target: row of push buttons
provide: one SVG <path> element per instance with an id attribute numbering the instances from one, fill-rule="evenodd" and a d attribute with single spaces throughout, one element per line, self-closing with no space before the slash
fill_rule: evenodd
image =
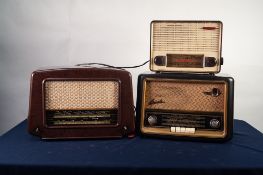
<path id="1" fill-rule="evenodd" d="M 184 133 L 195 133 L 195 128 L 191 128 L 179 127 L 171 127 L 170 130 L 171 128 L 171 132 Z"/>

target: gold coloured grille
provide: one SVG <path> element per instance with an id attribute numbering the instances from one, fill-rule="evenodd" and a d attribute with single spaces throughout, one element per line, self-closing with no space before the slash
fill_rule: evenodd
<path id="1" fill-rule="evenodd" d="M 114 109 L 118 108 L 119 92 L 119 85 L 117 81 L 45 81 L 45 110 L 77 110 L 98 109 Z"/>
<path id="2" fill-rule="evenodd" d="M 145 104 L 146 109 L 156 109 L 173 110 L 184 111 L 189 112 L 187 111 L 212 112 L 224 112 L 225 88 L 225 82 L 210 83 L 206 83 L 201 81 L 194 82 L 186 81 L 188 82 L 180 81 L 168 81 L 164 80 L 164 81 L 157 80 L 149 81 L 146 81 Z M 213 88 L 218 88 L 221 94 L 215 97 L 211 95 L 207 95 L 207 93 L 211 92 Z"/>

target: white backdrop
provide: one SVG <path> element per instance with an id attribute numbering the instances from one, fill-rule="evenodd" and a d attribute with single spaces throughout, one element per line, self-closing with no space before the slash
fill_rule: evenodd
<path id="1" fill-rule="evenodd" d="M 223 47 L 222 54 L 225 61 L 221 72 L 231 74 L 235 79 L 235 118 L 247 121 L 259 130 L 263 131 L 263 117 L 261 113 L 263 109 L 263 66 L 262 62 L 263 52 L 263 0 L 198 0 L 131 0 L 96 0 L 92 1 L 82 0 L 0 0 L 0 135 L 26 118 L 28 110 L 29 81 L 31 72 L 39 67 L 69 65 L 85 62 L 99 62 L 119 66 L 137 65 L 149 59 L 150 22 L 157 19 L 178 20 L 220 20 L 224 23 L 223 36 Z M 137 74 L 148 70 L 148 65 L 141 68 L 130 70 L 133 76 L 134 97 L 136 97 Z"/>

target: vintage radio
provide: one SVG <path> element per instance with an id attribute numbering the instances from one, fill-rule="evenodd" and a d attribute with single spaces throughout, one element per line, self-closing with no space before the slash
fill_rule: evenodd
<path id="1" fill-rule="evenodd" d="M 152 21 L 151 26 L 151 40 L 150 63 L 150 68 L 152 71 L 163 72 L 179 72 L 216 73 L 220 72 L 221 66 L 223 63 L 223 58 L 221 58 L 221 51 L 222 29 L 222 23 L 218 21 Z"/>
<path id="2" fill-rule="evenodd" d="M 56 139 L 79 138 L 110 138 L 128 136 L 133 136 L 135 128 L 134 119 L 134 110 L 131 75 L 128 71 L 106 68 L 94 68 L 75 67 L 71 68 L 65 68 L 38 70 L 32 73 L 28 123 L 28 128 L 29 132 L 44 139 Z"/>
<path id="3" fill-rule="evenodd" d="M 219 141 L 224 141 L 229 139 L 232 137 L 233 125 L 233 109 L 234 87 L 234 81 L 232 77 L 214 76 L 203 74 L 178 74 L 161 73 L 157 74 L 141 74 L 138 79 L 137 108 L 136 116 L 137 118 L 137 127 L 140 134 L 148 136 L 152 136 L 178 138 L 199 139 Z"/>

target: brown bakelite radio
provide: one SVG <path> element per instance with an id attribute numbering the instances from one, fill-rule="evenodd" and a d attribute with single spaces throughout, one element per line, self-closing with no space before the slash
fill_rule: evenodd
<path id="1" fill-rule="evenodd" d="M 220 72 L 221 65 L 223 64 L 223 58 L 221 58 L 222 24 L 220 21 L 152 21 L 151 26 L 151 39 L 150 62 L 150 70 L 157 72 L 179 72 L 216 73 Z"/>
<path id="2" fill-rule="evenodd" d="M 95 138 L 114 138 L 126 136 L 133 137 L 135 128 L 134 119 L 134 110 L 131 75 L 128 71 L 106 68 L 88 68 L 74 67 L 72 68 L 65 68 L 38 70 L 32 73 L 28 122 L 28 128 L 29 132 L 44 139 Z"/>
<path id="3" fill-rule="evenodd" d="M 232 77 L 212 76 L 208 74 L 178 74 L 160 73 L 158 74 L 141 74 L 138 79 L 137 115 L 137 125 L 138 131 L 141 135 L 176 138 L 198 139 L 220 141 L 224 141 L 228 140 L 232 137 L 233 127 L 233 110 L 234 88 L 234 81 Z"/>

